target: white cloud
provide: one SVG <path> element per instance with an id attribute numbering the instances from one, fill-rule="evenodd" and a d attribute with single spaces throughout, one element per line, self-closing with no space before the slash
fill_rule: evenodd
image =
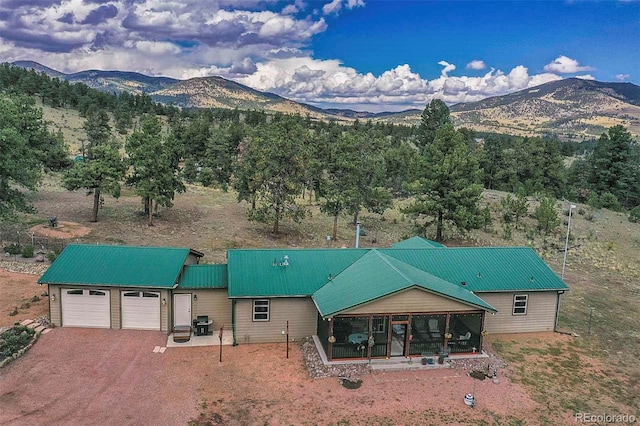
<path id="1" fill-rule="evenodd" d="M 630 78 L 630 74 L 618 74 L 615 76 L 616 80 L 621 81 L 625 81 L 629 79 Z"/>
<path id="2" fill-rule="evenodd" d="M 322 8 L 322 12 L 326 15 L 333 14 L 337 14 L 340 10 L 342 6 L 342 0 L 333 0 L 329 3 L 325 4 Z"/>
<path id="3" fill-rule="evenodd" d="M 586 80 L 596 80 L 595 77 L 589 74 L 584 74 L 586 75 L 576 75 L 575 78 Z"/>
<path id="4" fill-rule="evenodd" d="M 456 69 L 456 66 L 445 61 L 440 61 L 437 63 L 445 68 L 441 71 L 441 75 L 444 77 L 447 77 L 448 72 L 452 71 Z"/>
<path id="5" fill-rule="evenodd" d="M 351 10 L 352 9 L 356 7 L 363 7 L 365 4 L 363 0 L 347 0 L 346 5 L 347 8 Z"/>
<path id="6" fill-rule="evenodd" d="M 322 9 L 323 14 L 328 15 L 334 14 L 338 15 L 343 6 L 350 10 L 356 7 L 361 7 L 365 6 L 364 0 L 332 0 L 331 2 L 324 5 Z"/>
<path id="7" fill-rule="evenodd" d="M 594 68 L 587 66 L 581 66 L 577 60 L 569 58 L 563 55 L 557 57 L 554 61 L 544 66 L 544 70 L 548 72 L 558 73 L 563 74 L 568 74 L 593 70 Z"/>
<path id="8" fill-rule="evenodd" d="M 64 72 L 94 69 L 133 71 L 182 79 L 215 75 L 226 77 L 260 90 L 274 92 L 290 99 L 320 106 L 349 107 L 374 111 L 421 108 L 435 96 L 449 103 L 470 102 L 523 89 L 562 78 L 558 74 L 583 73 L 590 67 L 581 66 L 576 60 L 561 56 L 545 67 L 545 72 L 531 75 L 527 67 L 520 65 L 509 70 L 491 69 L 480 76 L 451 76 L 457 65 L 443 60 L 438 63 L 442 68 L 432 81 L 420 75 L 407 64 L 400 64 L 377 74 L 360 72 L 336 59 L 318 60 L 309 51 L 313 37 L 327 29 L 326 19 L 315 12 L 299 18 L 308 5 L 300 0 L 292 1 L 278 13 L 265 6 L 268 0 L 219 0 L 208 2 L 197 0 L 113 0 L 106 2 L 75 0 L 53 0 L 49 3 L 32 0 L 12 3 L 18 6 L 10 10 L 4 0 L 0 0 L 0 61 L 35 60 Z M 336 15 L 350 9 L 364 6 L 363 0 L 324 0 L 323 12 Z M 484 61 L 477 59 L 466 64 L 467 69 L 476 71 L 486 68 Z M 629 79 L 624 74 L 619 80 Z M 594 78 L 587 74 L 581 78 Z"/>
<path id="9" fill-rule="evenodd" d="M 409 65 L 405 64 L 386 71 L 377 76 L 371 73 L 360 73 L 336 60 L 318 60 L 307 56 L 271 60 L 258 63 L 256 73 L 237 79 L 237 81 L 260 90 L 274 92 L 290 99 L 322 106 L 365 109 L 370 111 L 399 110 L 410 108 L 421 108 L 434 97 L 442 99 L 449 104 L 476 101 L 492 96 L 502 95 L 562 78 L 557 75 L 549 73 L 530 75 L 527 68 L 521 65 L 515 67 L 507 73 L 493 69 L 479 77 L 462 76 L 458 77 L 448 76 L 447 72 L 455 69 L 455 65 L 444 61 L 438 63 L 445 68 L 438 78 L 429 80 L 412 71 Z"/>
<path id="10" fill-rule="evenodd" d="M 486 68 L 486 65 L 484 61 L 480 60 L 473 60 L 466 65 L 466 69 L 477 70 L 481 70 Z"/>

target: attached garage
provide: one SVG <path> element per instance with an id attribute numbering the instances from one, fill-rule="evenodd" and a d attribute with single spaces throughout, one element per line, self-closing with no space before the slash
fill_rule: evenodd
<path id="1" fill-rule="evenodd" d="M 145 291 L 121 291 L 121 304 L 122 328 L 126 329 L 160 330 L 161 306 L 159 292 Z"/>
<path id="2" fill-rule="evenodd" d="M 186 265 L 197 264 L 202 253 L 185 248 L 69 244 L 40 278 L 39 283 L 48 285 L 50 316 L 52 324 L 59 326 L 93 327 L 170 331 L 172 291 L 177 287 Z"/>
<path id="3" fill-rule="evenodd" d="M 62 326 L 75 327 L 85 327 L 110 328 L 110 291 L 99 289 L 63 289 L 61 291 L 62 315 Z"/>

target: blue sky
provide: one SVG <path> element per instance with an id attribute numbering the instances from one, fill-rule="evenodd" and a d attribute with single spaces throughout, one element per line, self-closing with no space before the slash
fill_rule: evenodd
<path id="1" fill-rule="evenodd" d="M 375 111 L 421 108 L 435 96 L 450 104 L 473 101 L 568 77 L 640 83 L 640 2 L 631 0 L 585 1 L 490 1 L 271 0 L 0 0 L 0 61 L 33 60 L 67 73 L 96 68 L 135 71 L 150 75 L 184 78 L 220 75 L 255 88 L 319 106 Z"/>

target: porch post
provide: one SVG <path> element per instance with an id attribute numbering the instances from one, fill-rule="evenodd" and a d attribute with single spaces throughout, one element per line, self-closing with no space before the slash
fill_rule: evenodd
<path id="1" fill-rule="evenodd" d="M 332 350 L 333 344 L 331 340 L 329 340 L 328 343 L 328 348 L 327 359 L 332 362 Z M 329 325 L 328 329 L 328 336 L 334 336 L 333 331 L 333 318 L 329 317 L 331 318 L 328 318 Z"/>
<path id="2" fill-rule="evenodd" d="M 481 322 L 480 338 L 479 343 L 478 353 L 482 353 L 483 341 L 483 336 L 484 338 L 483 332 L 485 329 L 485 327 L 486 311 L 482 311 L 481 314 L 482 317 Z"/>
<path id="3" fill-rule="evenodd" d="M 444 336 L 444 351 L 446 352 L 448 349 L 448 340 L 447 336 L 449 332 L 450 319 L 450 315 L 449 311 L 446 315 L 445 329 Z"/>

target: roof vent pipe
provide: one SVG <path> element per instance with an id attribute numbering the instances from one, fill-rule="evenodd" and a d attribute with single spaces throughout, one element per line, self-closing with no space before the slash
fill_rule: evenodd
<path id="1" fill-rule="evenodd" d="M 360 222 L 357 222 L 356 225 L 356 235 L 355 244 L 355 248 L 359 248 L 360 230 Z"/>

